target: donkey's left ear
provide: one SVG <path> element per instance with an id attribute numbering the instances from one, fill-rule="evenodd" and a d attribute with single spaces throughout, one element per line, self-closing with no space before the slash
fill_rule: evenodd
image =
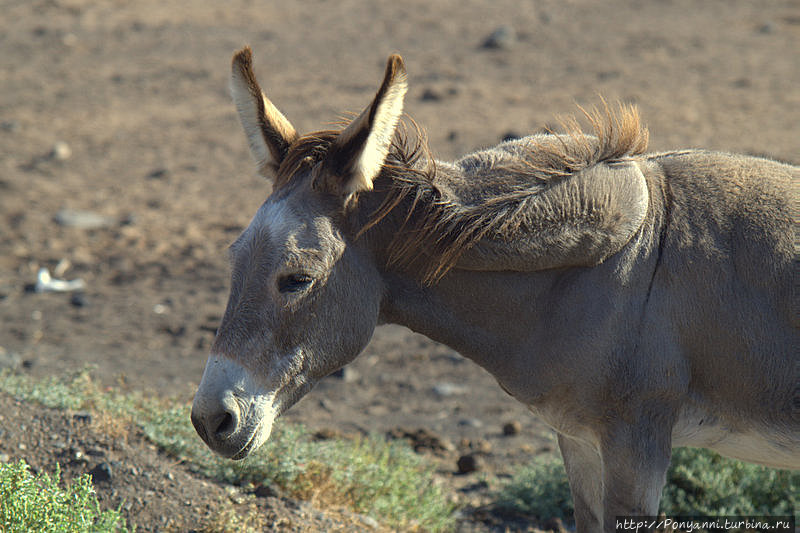
<path id="1" fill-rule="evenodd" d="M 380 172 L 389 151 L 398 122 L 402 114 L 403 101 L 407 88 L 407 77 L 402 58 L 396 54 L 389 57 L 383 82 L 372 103 L 336 137 L 329 148 L 316 176 L 315 185 L 329 193 L 346 196 L 373 188 L 373 182 Z"/>

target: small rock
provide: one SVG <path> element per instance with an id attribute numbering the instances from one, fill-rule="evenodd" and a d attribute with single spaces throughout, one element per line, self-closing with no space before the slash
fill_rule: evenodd
<path id="1" fill-rule="evenodd" d="M 442 95 L 437 91 L 431 88 L 426 88 L 421 95 L 420 100 L 432 102 L 433 101 L 438 101 L 442 99 Z"/>
<path id="2" fill-rule="evenodd" d="M 329 375 L 331 377 L 341 379 L 346 383 L 351 383 L 356 381 L 359 379 L 360 375 L 356 369 L 349 367 L 344 367 L 340 369 L 335 371 Z"/>
<path id="3" fill-rule="evenodd" d="M 110 464 L 106 462 L 101 462 L 91 470 L 88 472 L 90 476 L 91 475 L 93 483 L 99 483 L 110 482 L 112 478 L 112 469 Z"/>
<path id="4" fill-rule="evenodd" d="M 169 171 L 164 168 L 158 168 L 150 172 L 147 176 L 148 179 L 154 179 L 159 180 L 166 179 L 169 175 Z"/>
<path id="5" fill-rule="evenodd" d="M 320 441 L 337 439 L 342 438 L 342 433 L 337 430 L 332 429 L 328 428 L 323 428 L 313 433 L 312 438 L 316 441 Z"/>
<path id="6" fill-rule="evenodd" d="M 63 141 L 57 141 L 53 146 L 50 153 L 50 157 L 55 160 L 59 161 L 63 161 L 67 160 L 71 157 L 72 153 L 71 149 L 67 143 Z"/>
<path id="7" fill-rule="evenodd" d="M 99 457 L 103 457 L 106 455 L 106 451 L 104 449 L 97 447 L 86 448 L 86 453 L 88 456 Z"/>
<path id="8" fill-rule="evenodd" d="M 429 451 L 441 456 L 446 452 L 452 451 L 456 448 L 450 441 L 424 428 L 413 431 L 401 428 L 396 428 L 387 432 L 387 437 L 391 439 L 402 439 L 407 440 L 414 450 L 418 453 L 425 451 Z"/>
<path id="9" fill-rule="evenodd" d="M 66 33 L 62 38 L 62 42 L 64 45 L 68 47 L 72 47 L 76 45 L 78 41 L 78 37 L 73 33 Z"/>
<path id="10" fill-rule="evenodd" d="M 438 396 L 442 397 L 446 397 L 463 394 L 467 392 L 467 388 L 462 385 L 455 384 L 447 382 L 443 382 L 435 385 L 432 390 Z"/>
<path id="11" fill-rule="evenodd" d="M 454 130 L 452 130 L 448 133 L 447 138 L 448 141 L 453 141 L 457 140 L 458 136 L 458 132 Z"/>
<path id="12" fill-rule="evenodd" d="M 492 446 L 490 442 L 485 439 L 478 439 L 474 445 L 474 450 L 478 453 L 485 454 L 489 454 L 492 450 Z"/>
<path id="13" fill-rule="evenodd" d="M 5 453 L 0 453 L 0 463 L 6 463 L 10 462 L 10 458 L 9 454 Z"/>
<path id="14" fill-rule="evenodd" d="M 458 425 L 464 427 L 480 428 L 483 426 L 483 422 L 481 420 L 474 418 L 463 419 L 459 420 Z"/>
<path id="15" fill-rule="evenodd" d="M 92 423 L 92 415 L 87 412 L 78 412 L 74 413 L 72 417 L 74 422 L 78 422 L 88 424 Z"/>
<path id="16" fill-rule="evenodd" d="M 107 217 L 90 211 L 70 209 L 62 209 L 55 215 L 55 222 L 61 226 L 78 228 L 79 229 L 95 229 L 107 227 L 112 225 L 116 222 L 113 218 Z"/>
<path id="17" fill-rule="evenodd" d="M 459 474 L 464 474 L 474 472 L 479 470 L 482 468 L 482 464 L 480 460 L 476 455 L 472 454 L 461 455 L 457 461 L 457 470 Z"/>
<path id="18" fill-rule="evenodd" d="M 759 27 L 759 33 L 764 34 L 769 34 L 774 33 L 776 29 L 776 25 L 775 23 L 771 21 L 767 21 Z"/>
<path id="19" fill-rule="evenodd" d="M 519 434 L 521 431 L 521 422 L 514 420 L 504 424 L 502 429 L 505 436 L 511 436 Z"/>
<path id="20" fill-rule="evenodd" d="M 88 306 L 88 301 L 84 293 L 76 293 L 71 296 L 70 300 L 70 304 L 75 307 L 82 308 Z"/>
<path id="21" fill-rule="evenodd" d="M 373 518 L 367 515 L 355 514 L 354 517 L 358 519 L 362 524 L 371 529 L 375 529 L 379 528 L 379 523 Z"/>
<path id="22" fill-rule="evenodd" d="M 517 132 L 518 131 L 509 130 L 501 136 L 501 141 L 504 142 L 511 141 L 519 139 L 520 139 L 524 136 Z"/>
<path id="23" fill-rule="evenodd" d="M 246 499 L 244 495 L 235 487 L 231 486 L 227 486 L 225 490 L 230 500 L 235 504 L 240 504 L 245 503 Z"/>
<path id="24" fill-rule="evenodd" d="M 512 27 L 507 25 L 503 25 L 494 30 L 485 40 L 482 45 L 483 48 L 492 49 L 510 49 L 517 43 L 517 37 L 516 33 Z"/>
<path id="25" fill-rule="evenodd" d="M 167 472 L 164 476 L 167 480 L 172 481 L 174 481 L 174 476 L 172 472 Z"/>
<path id="26" fill-rule="evenodd" d="M 257 497 L 265 498 L 268 497 L 277 497 L 278 493 L 269 485 L 258 485 L 252 493 Z"/>

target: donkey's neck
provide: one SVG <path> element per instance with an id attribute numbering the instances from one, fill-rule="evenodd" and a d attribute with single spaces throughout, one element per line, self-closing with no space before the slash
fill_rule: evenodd
<path id="1" fill-rule="evenodd" d="M 453 269 L 440 282 L 430 287 L 401 273 L 384 273 L 385 292 L 381 307 L 380 318 L 382 322 L 399 324 L 452 348 L 486 369 L 509 389 L 513 389 L 522 361 L 517 360 L 535 336 L 544 332 L 549 321 L 554 318 L 548 310 L 555 308 L 554 289 L 569 272 L 553 271 L 531 274 L 508 272 L 473 272 Z M 541 331 L 534 331 L 530 324 L 542 324 Z M 542 305 L 532 306 L 531 301 L 539 301 Z"/>

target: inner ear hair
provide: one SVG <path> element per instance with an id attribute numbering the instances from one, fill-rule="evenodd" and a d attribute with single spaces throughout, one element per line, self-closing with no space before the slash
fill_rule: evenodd
<path id="1" fill-rule="evenodd" d="M 348 197 L 358 192 L 372 189 L 374 180 L 380 172 L 390 148 L 398 122 L 402 114 L 404 97 L 407 90 L 407 74 L 401 57 L 395 54 L 389 57 L 383 81 L 371 104 L 338 135 L 329 148 L 322 165 L 320 178 L 322 187 L 333 193 Z"/>

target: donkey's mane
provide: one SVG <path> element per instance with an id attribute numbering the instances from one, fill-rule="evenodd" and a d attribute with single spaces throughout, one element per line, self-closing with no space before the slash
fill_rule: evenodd
<path id="1" fill-rule="evenodd" d="M 485 237 L 508 241 L 536 228 L 536 222 L 529 217 L 529 205 L 551 186 L 579 172 L 602 162 L 617 160 L 643 153 L 647 149 L 648 131 L 642 124 L 636 106 L 621 104 L 613 111 L 603 102 L 602 108 L 580 109 L 592 128 L 592 134 L 585 134 L 575 116 L 560 119 L 563 134 L 536 135 L 502 145 L 495 149 L 466 156 L 454 164 L 437 164 L 430 152 L 424 132 L 410 119 L 411 128 L 404 122 L 400 123 L 374 191 L 359 194 L 383 195 L 379 207 L 366 217 L 357 232 L 357 237 L 379 225 L 390 224 L 393 237 L 387 249 L 387 265 L 403 268 L 416 273 L 424 283 L 435 283 L 453 267 L 463 253 Z M 325 130 L 301 137 L 291 147 L 278 172 L 274 188 L 285 186 L 305 166 L 312 166 L 321 160 L 339 130 Z M 357 197 L 347 205 L 357 212 L 359 203 Z M 506 157 L 492 158 L 504 147 L 509 149 L 498 153 Z"/>
<path id="2" fill-rule="evenodd" d="M 613 112 L 604 102 L 602 109 L 580 110 L 591 125 L 593 135 L 584 134 L 577 119 L 570 117 L 559 120 L 566 133 L 532 136 L 518 142 L 514 156 L 492 161 L 492 151 L 467 156 L 455 164 L 457 172 L 452 174 L 443 166 L 437 171 L 423 138 L 412 146 L 411 157 L 407 156 L 408 139 L 404 132 L 398 136 L 393 148 L 395 162 L 389 166 L 391 185 L 380 207 L 362 229 L 362 233 L 382 220 L 400 205 L 406 206 L 400 224 L 388 249 L 388 264 L 416 271 L 424 283 L 435 283 L 455 265 L 462 254 L 482 239 L 488 237 L 508 242 L 525 232 L 535 229 L 536 221 L 530 218 L 529 204 L 554 184 L 598 163 L 617 160 L 643 153 L 648 145 L 648 130 L 641 124 L 637 107 L 621 104 Z M 463 169 L 476 161 L 481 165 L 489 165 L 482 176 L 481 169 L 467 174 Z M 424 158 L 425 167 L 408 172 L 402 169 L 411 159 L 417 168 Z"/>

